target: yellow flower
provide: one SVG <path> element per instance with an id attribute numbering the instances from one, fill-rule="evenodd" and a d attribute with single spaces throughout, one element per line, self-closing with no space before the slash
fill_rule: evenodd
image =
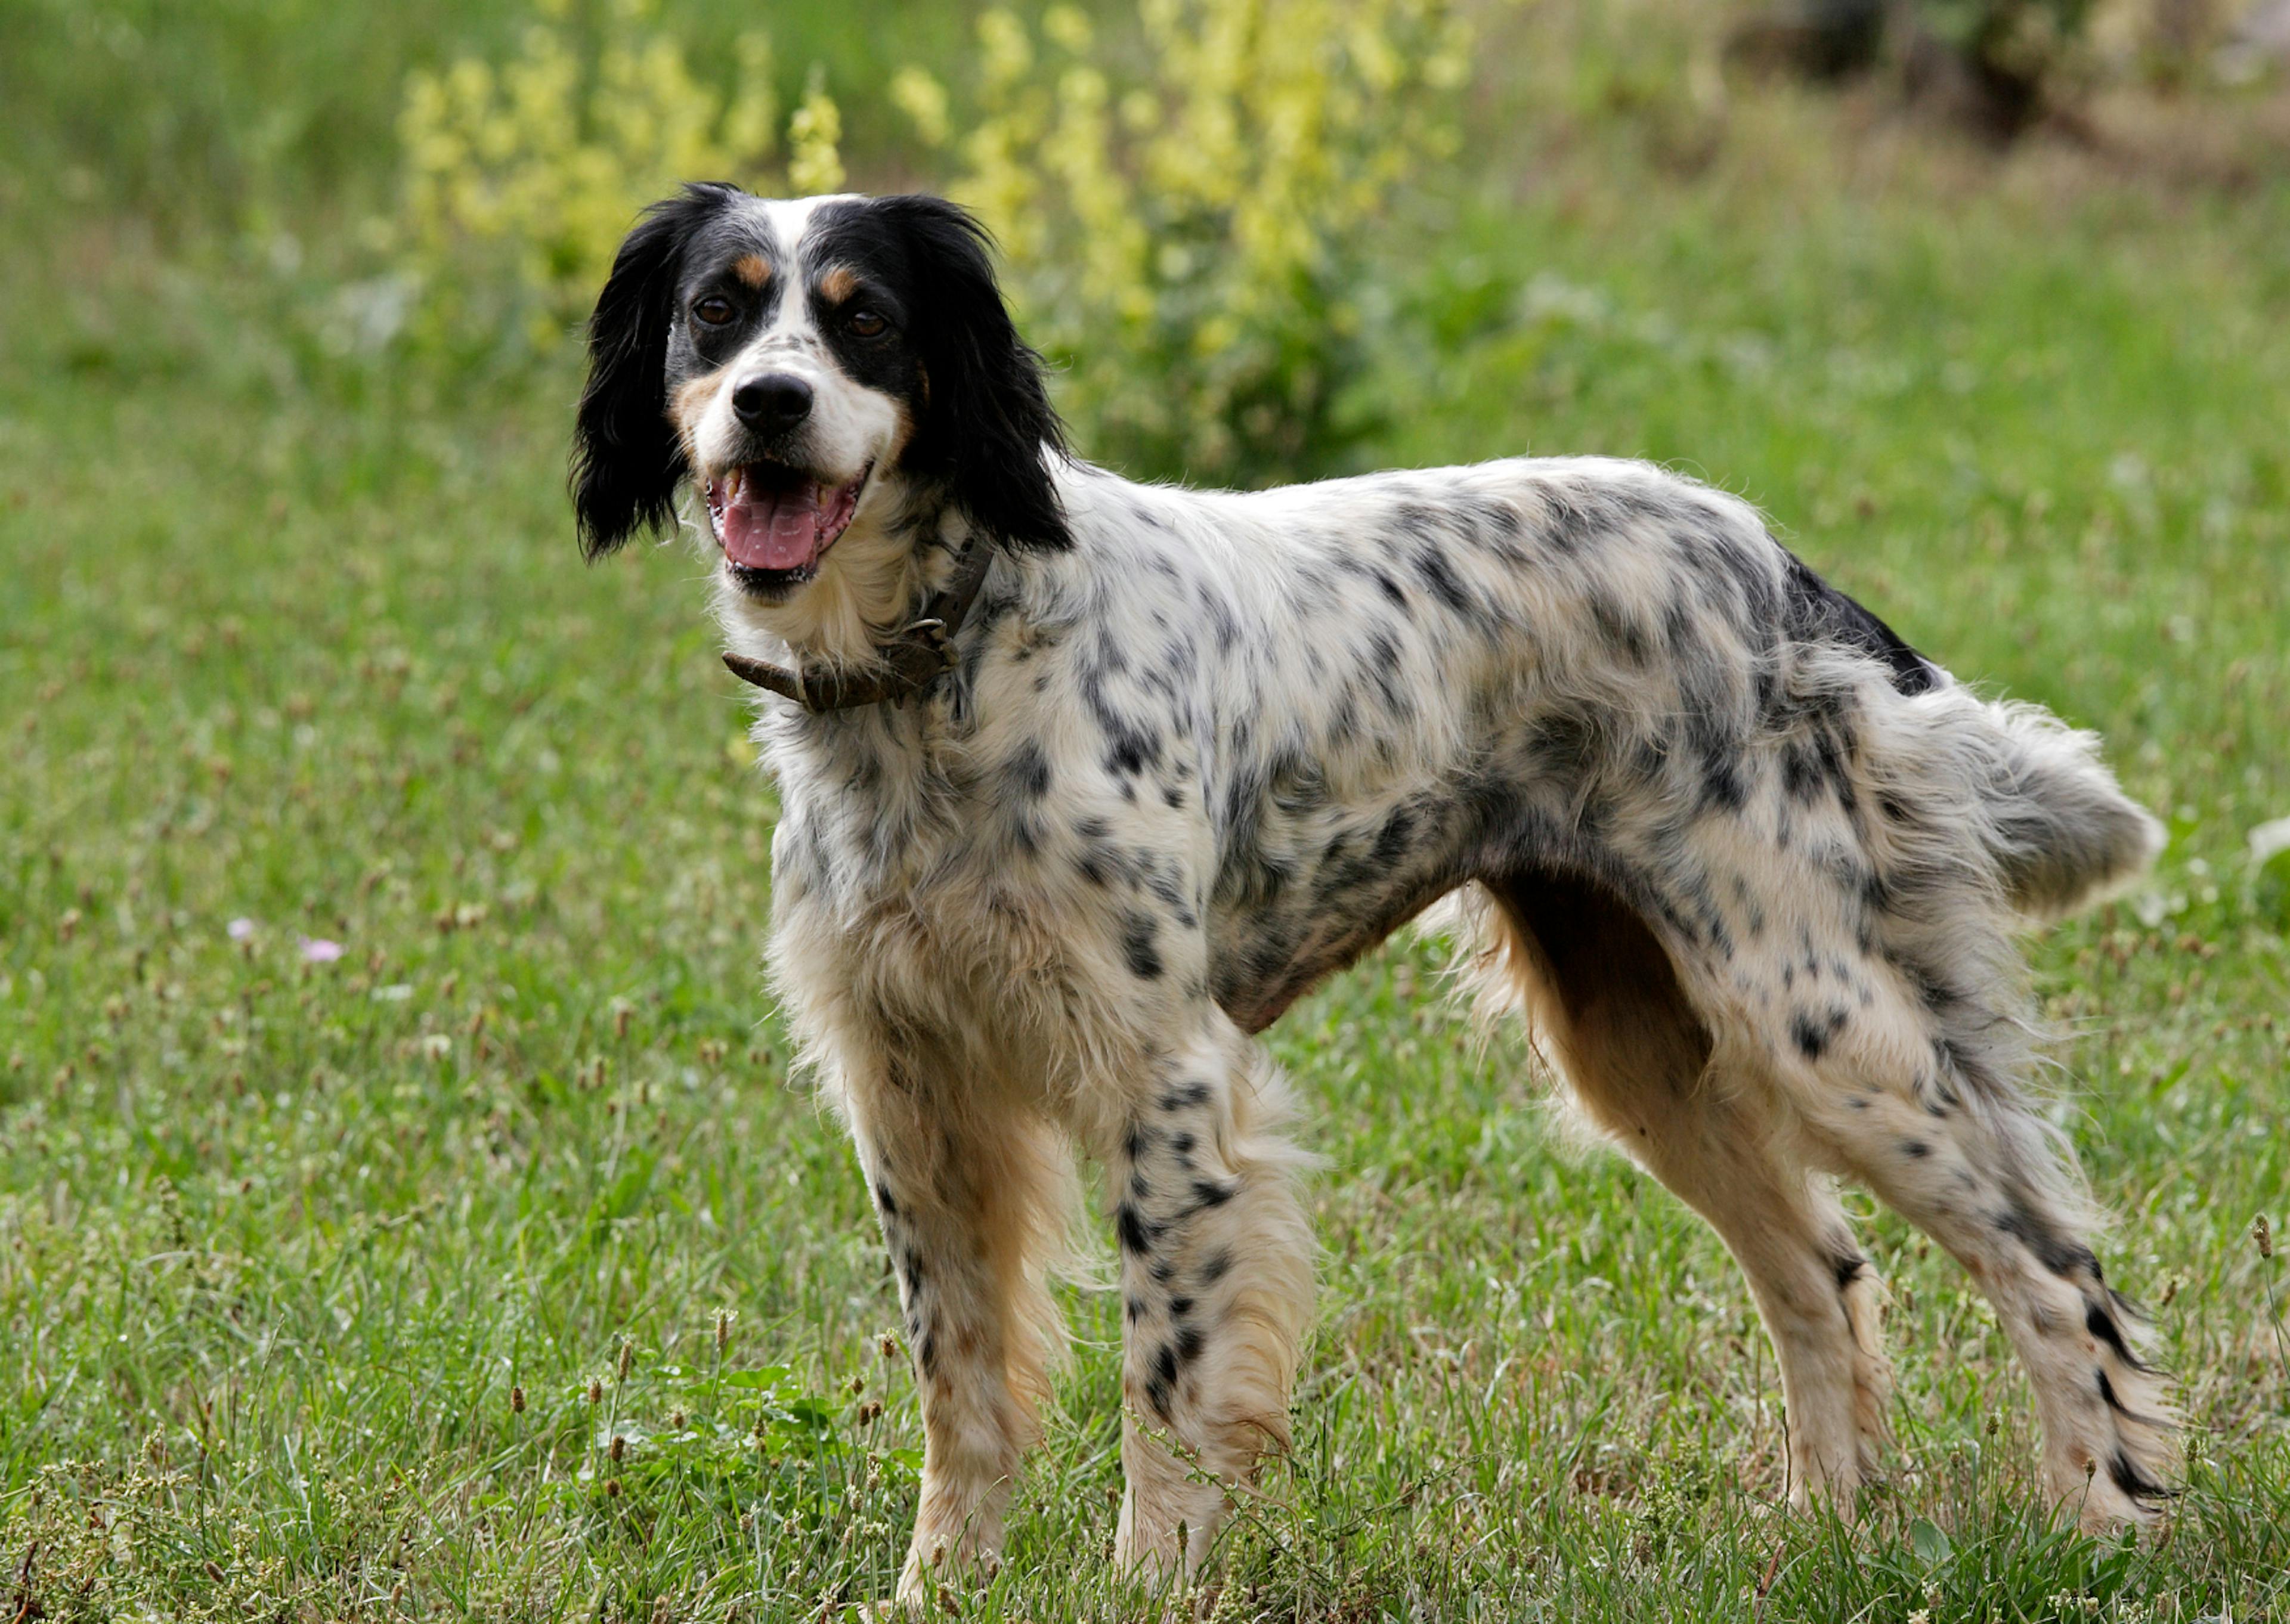
<path id="1" fill-rule="evenodd" d="M 1350 244 L 1424 158 L 1452 149 L 1457 136 L 1446 110 L 1469 68 L 1469 36 L 1452 0 L 1137 0 L 1138 33 L 1112 49 L 1073 0 L 1056 0 L 1040 16 L 1046 60 L 1017 12 L 997 4 L 979 17 L 973 119 L 961 128 L 945 84 L 920 68 L 901 68 L 885 88 L 922 142 L 950 155 L 953 193 L 995 230 L 1008 260 L 1007 284 L 1030 333 L 1060 361 L 1061 402 L 1085 436 L 1156 468 L 1215 474 L 1301 436 L 1283 412 L 1315 412 L 1341 380 L 1343 342 L 1361 319 L 1345 276 Z M 768 39 L 741 36 L 731 95 L 713 88 L 651 0 L 610 0 L 599 12 L 563 0 L 535 0 L 516 50 L 498 67 L 473 56 L 407 78 L 398 124 L 405 169 L 397 236 L 436 299 L 522 286 L 524 307 L 490 317 L 494 332 L 529 326 L 536 343 L 556 341 L 587 308 L 635 212 L 685 179 L 717 175 L 804 194 L 843 187 L 840 112 L 815 67 L 787 124 L 784 174 L 763 172 L 781 131 Z"/>
<path id="2" fill-rule="evenodd" d="M 1024 76 L 1032 66 L 1032 45 L 1023 25 L 1013 13 L 1005 9 L 993 8 L 981 14 L 976 26 L 984 54 L 983 68 L 986 84 L 991 89 L 1013 84 Z"/>
<path id="3" fill-rule="evenodd" d="M 1062 48 L 1077 55 L 1086 52 L 1093 43 L 1093 30 L 1086 15 L 1072 4 L 1053 4 L 1044 12 L 1042 25 L 1045 35 Z"/>
<path id="4" fill-rule="evenodd" d="M 789 122 L 790 158 L 788 173 L 790 188 L 799 196 L 837 192 L 842 188 L 845 173 L 837 151 L 841 132 L 839 109 L 825 91 L 823 69 L 814 65 L 807 82 L 804 99 Z"/>
<path id="5" fill-rule="evenodd" d="M 950 138 L 951 127 L 948 95 L 943 86 L 926 70 L 910 64 L 894 74 L 889 86 L 890 100 L 908 117 L 922 141 L 932 147 L 943 147 Z"/>
<path id="6" fill-rule="evenodd" d="M 772 152 L 777 119 L 777 101 L 772 81 L 773 52 L 768 36 L 753 30 L 743 33 L 734 45 L 739 65 L 737 88 L 723 124 L 723 145 L 743 164 L 759 161 Z"/>
<path id="7" fill-rule="evenodd" d="M 963 166 L 952 189 L 1000 235 L 1009 263 L 1008 284 L 1030 332 L 1060 360 L 1061 402 L 1086 437 L 1139 446 L 1149 461 L 1213 473 L 1269 438 L 1297 438 L 1279 420 L 1286 401 L 1302 412 L 1336 386 L 1345 338 L 1359 329 L 1359 308 L 1338 281 L 1349 242 L 1424 158 L 1452 141 L 1453 132 L 1423 105 L 1461 84 L 1469 42 L 1450 0 L 1138 0 L 1143 49 L 1105 50 L 1082 10 L 1059 0 L 1040 19 L 1055 60 L 1037 62 L 1032 37 L 1015 12 L 997 5 L 979 20 L 978 117 L 968 132 L 939 134 L 948 103 L 935 79 L 912 69 L 893 82 L 893 97 L 929 141 L 949 145 Z"/>

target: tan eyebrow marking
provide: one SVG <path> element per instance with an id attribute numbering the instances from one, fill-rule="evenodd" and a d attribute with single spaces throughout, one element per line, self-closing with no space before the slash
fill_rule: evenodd
<path id="1" fill-rule="evenodd" d="M 760 254 L 749 253 L 734 261 L 733 269 L 736 276 L 744 284 L 752 288 L 761 289 L 772 276 L 772 268 L 768 261 Z"/>
<path id="2" fill-rule="evenodd" d="M 850 298 L 858 291 L 859 279 L 855 272 L 845 267 L 838 266 L 829 270 L 821 276 L 817 284 L 821 292 L 830 302 L 839 303 Z"/>

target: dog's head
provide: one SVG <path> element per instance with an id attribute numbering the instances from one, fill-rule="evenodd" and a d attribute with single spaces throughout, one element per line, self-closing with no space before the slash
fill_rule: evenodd
<path id="1" fill-rule="evenodd" d="M 589 376 L 579 406 L 572 463 L 573 492 L 583 547 L 593 559 L 641 531 L 671 524 L 677 485 L 688 477 L 702 499 L 727 586 L 756 610 L 792 604 L 841 573 L 886 573 L 893 548 L 915 547 L 910 521 L 935 508 L 957 507 L 977 531 L 1012 547 L 1062 548 L 1069 541 L 1048 464 L 1063 447 L 1036 356 L 1019 340 L 996 284 L 982 228 L 957 205 L 925 196 L 765 200 L 723 184 L 695 185 L 650 209 L 622 245 L 589 327 Z"/>

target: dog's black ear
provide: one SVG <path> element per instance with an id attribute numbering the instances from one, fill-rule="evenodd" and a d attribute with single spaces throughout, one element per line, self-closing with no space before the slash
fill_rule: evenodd
<path id="1" fill-rule="evenodd" d="M 580 537 L 589 559 L 616 549 L 640 528 L 663 529 L 674 520 L 673 494 L 686 468 L 682 448 L 667 416 L 666 369 L 672 312 L 685 245 L 700 225 L 741 194 L 727 184 L 687 185 L 678 196 L 651 206 L 622 244 L 588 326 L 589 375 L 579 404 L 571 465 L 571 480 Z"/>
<path id="2" fill-rule="evenodd" d="M 910 330 L 926 376 L 927 397 L 909 459 L 918 471 L 944 480 L 955 501 L 985 532 L 1016 546 L 1057 550 L 1072 545 L 1051 472 L 1051 461 L 1067 455 L 1063 428 L 1047 396 L 1040 356 L 1021 340 L 991 268 L 989 235 L 961 207 L 935 196 L 911 195 L 879 198 L 873 206 L 897 228 L 913 261 L 917 311 Z"/>

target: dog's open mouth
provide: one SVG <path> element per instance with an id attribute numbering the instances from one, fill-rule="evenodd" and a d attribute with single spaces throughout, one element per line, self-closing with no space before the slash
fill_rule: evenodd
<path id="1" fill-rule="evenodd" d="M 738 468 L 708 482 L 706 495 L 712 526 L 728 560 L 741 569 L 783 573 L 811 571 L 850 524 L 872 465 L 847 484 L 831 486 L 788 465 L 762 460 Z"/>

